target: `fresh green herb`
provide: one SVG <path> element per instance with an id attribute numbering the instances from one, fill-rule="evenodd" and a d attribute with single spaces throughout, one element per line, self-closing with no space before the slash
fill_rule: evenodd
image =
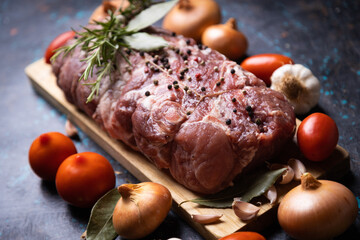
<path id="1" fill-rule="evenodd" d="M 52 61 L 61 54 L 65 56 L 73 51 L 77 47 L 86 52 L 86 57 L 80 61 L 86 62 L 86 68 L 79 80 L 88 80 L 96 71 L 97 79 L 93 82 L 84 83 L 91 87 L 91 92 L 86 101 L 91 102 L 99 93 L 101 81 L 104 77 L 109 76 L 116 66 L 114 64 L 118 52 L 131 66 L 131 64 L 120 48 L 133 49 L 146 52 L 160 49 L 167 46 L 167 42 L 162 38 L 139 31 L 153 24 L 163 17 L 179 0 L 174 0 L 161 3 L 156 3 L 151 0 L 129 0 L 130 5 L 124 10 L 120 10 L 120 15 L 117 16 L 110 12 L 109 19 L 103 22 L 95 21 L 95 28 L 87 27 L 82 27 L 82 31 L 75 31 L 78 37 L 73 44 L 59 48 L 52 58 Z"/>
<path id="2" fill-rule="evenodd" d="M 203 206 L 219 208 L 227 208 L 232 206 L 233 199 L 236 197 L 240 197 L 242 201 L 250 202 L 254 197 L 257 197 L 265 193 L 276 181 L 282 174 L 286 169 L 282 167 L 282 169 L 267 171 L 262 170 L 250 175 L 244 175 L 236 182 L 234 186 L 228 188 L 216 194 L 208 196 L 185 201 L 179 204 L 190 202 L 196 203 Z"/>

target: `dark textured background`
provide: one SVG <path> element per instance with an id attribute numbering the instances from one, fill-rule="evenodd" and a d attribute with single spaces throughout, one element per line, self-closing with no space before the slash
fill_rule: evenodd
<path id="1" fill-rule="evenodd" d="M 54 131 L 64 132 L 65 116 L 50 105 L 33 90 L 24 72 L 26 66 L 42 57 L 47 46 L 55 36 L 74 27 L 86 24 L 89 16 L 101 0 L 79 0 L 75 1 L 63 0 L 0 0 L 0 51 L 1 55 L 0 74 L 0 138 L 0 239 L 78 239 L 86 227 L 90 210 L 82 210 L 67 205 L 57 194 L 54 185 L 41 181 L 31 170 L 28 163 L 28 150 L 32 141 L 43 132 Z M 340 134 L 339 144 L 350 153 L 351 172 L 340 181 L 353 191 L 356 196 L 360 197 L 360 159 L 359 155 L 360 133 L 359 121 L 360 95 L 359 85 L 360 73 L 360 1 L 356 0 L 291 1 L 245 0 L 238 1 L 218 0 L 223 12 L 223 22 L 232 17 L 237 18 L 239 28 L 248 37 L 250 44 L 248 55 L 270 52 L 284 54 L 291 57 L 295 62 L 303 64 L 310 68 L 322 83 L 321 97 L 318 105 L 314 111 L 321 111 L 331 116 L 337 123 Z M 170 213 L 164 223 L 148 239 L 166 239 L 172 237 L 187 239 L 203 239 L 175 214 Z M 104 155 L 110 160 L 115 170 L 122 172 L 117 178 L 117 185 L 128 181 L 137 182 L 132 176 L 81 131 L 80 140 L 75 142 L 78 151 L 94 151 Z M 290 239 L 280 228 L 274 219 L 274 224 L 262 233 L 268 239 Z M 353 226 L 338 239 L 360 239 L 360 216 Z"/>

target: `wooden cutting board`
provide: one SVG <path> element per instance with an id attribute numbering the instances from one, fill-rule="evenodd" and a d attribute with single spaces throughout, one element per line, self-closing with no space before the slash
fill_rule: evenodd
<path id="1" fill-rule="evenodd" d="M 180 215 L 203 236 L 207 239 L 216 239 L 237 231 L 244 230 L 251 230 L 258 231 L 276 221 L 276 212 L 278 203 L 273 205 L 267 203 L 263 204 L 257 218 L 253 221 L 243 222 L 234 214 L 232 209 L 224 209 L 204 208 L 194 203 L 186 203 L 179 206 L 177 205 L 183 201 L 199 197 L 173 180 L 167 172 L 159 170 L 152 164 L 141 154 L 130 149 L 120 142 L 112 139 L 89 118 L 84 113 L 80 112 L 71 104 L 67 102 L 62 92 L 56 85 L 56 79 L 52 72 L 50 65 L 45 63 L 43 58 L 26 67 L 25 71 L 33 85 L 34 89 L 55 107 L 68 116 L 66 117 L 75 124 L 137 178 L 141 181 L 151 181 L 161 183 L 171 191 L 174 202 L 172 209 Z M 330 158 L 323 162 L 317 163 L 306 161 L 297 148 L 294 141 L 284 148 L 283 152 L 274 160 L 277 162 L 285 162 L 292 157 L 299 159 L 304 163 L 308 171 L 318 178 L 336 179 L 342 177 L 349 171 L 350 167 L 349 155 L 342 147 L 338 146 Z M 192 221 L 191 214 L 223 214 L 222 220 L 215 224 L 202 225 Z M 279 199 L 292 188 L 300 183 L 298 181 L 285 185 L 278 186 Z"/>

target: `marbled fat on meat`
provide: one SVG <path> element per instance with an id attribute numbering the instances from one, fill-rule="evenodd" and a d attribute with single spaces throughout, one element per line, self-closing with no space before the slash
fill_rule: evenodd
<path id="1" fill-rule="evenodd" d="M 283 95 L 266 87 L 263 81 L 259 79 L 219 53 L 201 45 L 197 45 L 194 40 L 172 35 L 157 30 L 152 33 L 163 37 L 169 42 L 169 46 L 156 52 L 144 53 L 122 49 L 131 63 L 131 66 L 119 55 L 115 63 L 115 70 L 102 81 L 99 95 L 91 102 L 86 104 L 86 98 L 90 92 L 89 87 L 78 81 L 85 68 L 85 63 L 81 60 L 85 55 L 77 48 L 72 55 L 57 58 L 53 65 L 53 70 L 57 78 L 57 82 L 68 100 L 94 119 L 111 137 L 122 141 L 134 149 L 141 152 L 160 169 L 169 169 L 172 175 L 177 181 L 193 191 L 206 194 L 215 193 L 231 185 L 234 178 L 248 166 L 255 166 L 269 159 L 293 136 L 295 127 L 295 116 L 292 108 Z M 88 81 L 93 82 L 97 78 L 95 73 Z"/>

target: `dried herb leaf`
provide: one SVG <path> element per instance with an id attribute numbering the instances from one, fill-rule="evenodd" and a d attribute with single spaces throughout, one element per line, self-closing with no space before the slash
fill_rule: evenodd
<path id="1" fill-rule="evenodd" d="M 135 49 L 141 51 L 146 51 L 146 52 L 160 49 L 161 48 L 165 47 L 168 45 L 167 41 L 166 41 L 161 37 L 151 35 L 144 32 L 139 32 L 123 38 L 126 43 L 131 47 L 129 48 Z"/>
<path id="2" fill-rule="evenodd" d="M 134 31 L 136 32 L 149 26 L 153 24 L 159 20 L 168 13 L 168 11 L 172 8 L 177 4 L 178 0 L 174 0 L 172 1 L 165 2 L 163 3 L 155 4 L 144 10 L 139 14 L 135 16 L 132 20 L 130 20 L 127 26 L 127 31 Z"/>
<path id="3" fill-rule="evenodd" d="M 249 184 L 247 191 L 243 194 L 241 196 L 242 201 L 246 201 L 248 202 L 255 197 L 259 196 L 265 193 L 276 181 L 283 173 L 286 169 L 287 168 L 283 168 L 281 169 L 270 171 L 268 171 L 255 177 L 255 178 L 250 186 Z"/>
<path id="4" fill-rule="evenodd" d="M 120 195 L 117 189 L 113 189 L 106 193 L 103 197 L 99 199 L 92 209 L 89 221 L 86 232 L 86 240 L 93 240 L 108 239 L 106 240 L 114 239 L 118 236 L 113 226 L 112 220 L 112 216 L 116 203 L 120 199 Z"/>
<path id="5" fill-rule="evenodd" d="M 255 197 L 259 196 L 265 193 L 276 181 L 282 174 L 286 169 L 282 167 L 282 169 L 262 171 L 249 175 L 244 175 L 237 181 L 235 185 L 224 190 L 216 194 L 190 200 L 185 201 L 179 204 L 187 202 L 193 202 L 204 206 L 218 208 L 227 208 L 232 206 L 233 200 L 236 197 L 241 198 L 242 201 L 249 202 Z"/>

